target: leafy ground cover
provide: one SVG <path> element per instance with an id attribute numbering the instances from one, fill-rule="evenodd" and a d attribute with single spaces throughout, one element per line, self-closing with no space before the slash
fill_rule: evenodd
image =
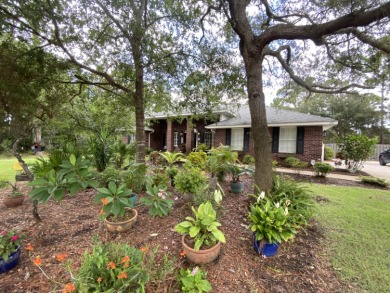
<path id="1" fill-rule="evenodd" d="M 357 284 L 370 292 L 390 292 L 390 260 L 389 255 L 390 251 L 388 243 L 390 242 L 390 195 L 388 190 L 366 189 L 324 185 L 314 185 L 310 188 L 325 200 L 321 201 L 317 218 L 325 228 L 325 234 L 324 245 L 329 248 L 333 266 L 339 277 L 349 282 Z"/>
<path id="2" fill-rule="evenodd" d="M 55 289 L 59 290 L 70 280 L 70 275 L 56 259 L 55 255 L 66 253 L 72 262 L 71 266 L 74 270 L 79 267 L 81 256 L 87 248 L 91 248 L 93 236 L 105 242 L 110 241 L 118 243 L 127 243 L 138 248 L 147 247 L 157 249 L 156 266 L 160 265 L 164 256 L 169 256 L 177 268 L 194 268 L 185 259 L 180 256 L 181 250 L 180 236 L 172 229 L 190 213 L 190 205 L 179 199 L 175 200 L 173 212 L 169 216 L 162 218 L 151 218 L 145 206 L 138 206 L 139 217 L 135 226 L 126 234 L 112 234 L 107 232 L 98 219 L 100 207 L 92 204 L 93 192 L 87 191 L 65 199 L 60 204 L 52 201 L 39 207 L 43 222 L 36 225 L 31 214 L 32 204 L 28 199 L 22 206 L 12 209 L 7 209 L 1 205 L 0 211 L 4 228 L 16 227 L 24 232 L 26 240 L 24 245 L 21 264 L 10 272 L 0 275 L 0 292 L 49 292 Z M 248 196 L 229 194 L 228 181 L 222 185 L 226 192 L 221 209 L 221 230 L 225 233 L 227 242 L 223 247 L 221 254 L 215 262 L 201 267 L 208 272 L 207 278 L 213 287 L 213 292 L 361 292 L 358 286 L 343 280 L 337 276 L 329 260 L 329 252 L 326 248 L 322 225 L 314 221 L 305 233 L 300 233 L 292 242 L 284 243 L 276 257 L 270 258 L 262 258 L 253 251 L 251 240 L 251 233 L 247 228 Z M 180 292 L 176 278 L 168 278 L 148 284 L 147 292 Z M 32 261 L 40 255 L 44 272 L 51 280 L 46 277 Z M 244 177 L 246 188 L 243 194 L 250 193 L 252 179 Z M 34 248 L 30 251 L 26 251 L 27 242 Z M 337 183 L 326 179 L 328 184 Z M 179 195 L 173 191 L 175 196 Z"/>

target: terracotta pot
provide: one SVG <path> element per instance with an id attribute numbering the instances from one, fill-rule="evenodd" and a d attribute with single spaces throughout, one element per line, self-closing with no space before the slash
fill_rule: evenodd
<path id="1" fill-rule="evenodd" d="M 219 254 L 221 246 L 221 242 L 219 240 L 217 244 L 212 247 L 208 249 L 204 250 L 201 249 L 197 251 L 190 247 L 185 243 L 185 235 L 183 235 L 182 240 L 182 246 L 188 260 L 195 264 L 206 264 L 211 262 L 215 260 Z"/>
<path id="2" fill-rule="evenodd" d="M 135 223 L 138 216 L 138 214 L 137 210 L 129 208 L 126 208 L 126 210 L 130 210 L 133 214 L 133 216 L 131 219 L 121 222 L 111 222 L 106 219 L 105 218 L 104 222 L 107 228 L 110 232 L 124 232 L 129 230 L 133 225 Z"/>
<path id="3" fill-rule="evenodd" d="M 3 204 L 8 208 L 15 207 L 21 205 L 24 201 L 25 197 L 23 196 L 17 196 L 13 197 L 9 196 L 5 196 L 3 199 Z"/>

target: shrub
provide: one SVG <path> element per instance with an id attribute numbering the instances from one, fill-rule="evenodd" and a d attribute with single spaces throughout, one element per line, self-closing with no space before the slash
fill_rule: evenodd
<path id="1" fill-rule="evenodd" d="M 250 165 L 254 165 L 255 163 L 255 158 L 248 154 L 246 154 L 243 159 L 242 162 L 243 164 Z"/>
<path id="2" fill-rule="evenodd" d="M 225 176 L 228 171 L 228 163 L 234 163 L 238 157 L 238 153 L 231 151 L 230 147 L 222 145 L 217 148 L 213 148 L 209 151 L 208 162 L 208 168 L 212 175 L 212 177 L 217 177 L 219 182 L 224 181 Z"/>
<path id="3" fill-rule="evenodd" d="M 385 179 L 381 178 L 377 178 L 369 176 L 364 176 L 360 178 L 363 183 L 365 183 L 369 184 L 383 186 L 381 187 L 386 187 L 390 185 L 390 182 Z"/>
<path id="4" fill-rule="evenodd" d="M 168 186 L 170 181 L 170 177 L 168 176 L 165 168 L 157 168 L 157 167 L 153 169 L 153 173 L 150 175 L 149 180 L 150 181 L 151 181 L 153 185 L 159 185 L 167 187 Z"/>
<path id="5" fill-rule="evenodd" d="M 340 145 L 342 155 L 346 160 L 346 164 L 348 168 L 352 171 L 356 171 L 360 170 L 363 166 L 364 161 L 368 159 L 374 150 L 376 144 L 378 140 L 376 137 L 372 138 L 367 138 L 369 137 L 363 135 L 351 134 L 352 135 L 345 136 L 344 139 L 339 142 L 339 147 Z"/>
<path id="6" fill-rule="evenodd" d="M 327 163 L 323 162 L 316 162 L 313 167 L 316 174 L 316 176 L 320 176 L 325 177 L 331 172 L 334 170 L 334 167 Z"/>
<path id="7" fill-rule="evenodd" d="M 209 148 L 206 144 L 202 143 L 200 143 L 199 145 L 198 143 L 197 150 L 197 151 L 201 151 L 206 152 Z"/>
<path id="8" fill-rule="evenodd" d="M 206 183 L 207 185 L 207 177 L 205 174 L 205 172 L 200 169 L 196 167 L 191 167 L 189 166 L 186 168 L 181 172 L 177 174 L 174 178 L 175 183 L 175 187 L 178 191 L 183 193 L 188 192 L 194 194 L 195 194 L 200 187 L 205 185 Z"/>
<path id="9" fill-rule="evenodd" d="M 126 244 L 110 242 L 104 244 L 98 243 L 93 246 L 91 251 L 87 250 L 82 257 L 81 266 L 75 277 L 76 281 L 75 285 L 78 292 L 145 292 L 145 284 L 147 280 L 147 272 L 143 265 L 144 252 Z"/>
<path id="10" fill-rule="evenodd" d="M 144 187 L 146 183 L 146 172 L 147 168 L 145 164 L 138 163 L 133 161 L 125 168 L 126 170 L 127 171 L 123 172 L 124 176 L 124 181 L 127 187 L 128 188 L 132 189 L 132 191 L 136 193 L 140 193 Z"/>
<path id="11" fill-rule="evenodd" d="M 293 168 L 299 165 L 300 161 L 298 158 L 294 157 L 289 157 L 285 159 L 284 162 L 288 167 L 292 167 Z"/>
<path id="12" fill-rule="evenodd" d="M 95 176 L 99 186 L 104 187 L 108 187 L 108 182 L 112 181 L 118 185 L 122 184 L 125 182 L 124 178 L 125 176 L 122 171 L 118 170 L 113 167 L 107 167 L 103 172 L 99 173 Z"/>
<path id="13" fill-rule="evenodd" d="M 203 152 L 204 151 L 200 151 L 198 152 L 191 152 L 187 157 L 187 162 L 189 162 L 194 166 L 199 168 L 203 170 L 204 169 L 206 168 L 207 153 Z"/>
<path id="14" fill-rule="evenodd" d="M 334 153 L 333 149 L 329 147 L 325 147 L 324 150 L 324 160 L 328 160 L 333 159 L 335 154 Z"/>

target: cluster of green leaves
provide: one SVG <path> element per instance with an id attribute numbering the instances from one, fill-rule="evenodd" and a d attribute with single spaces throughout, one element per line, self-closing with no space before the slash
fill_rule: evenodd
<path id="1" fill-rule="evenodd" d="M 309 165 L 308 164 L 307 162 L 303 162 L 299 159 L 295 157 L 289 157 L 285 159 L 284 162 L 287 166 L 292 168 L 301 169 L 305 168 Z"/>
<path id="2" fill-rule="evenodd" d="M 192 152 L 188 154 L 187 158 L 187 162 L 198 168 L 199 168 L 203 170 L 206 168 L 207 160 L 207 153 L 203 151 L 198 151 L 200 152 Z"/>
<path id="3" fill-rule="evenodd" d="M 224 180 L 225 176 L 229 169 L 228 164 L 236 161 L 238 157 L 238 153 L 231 151 L 230 147 L 222 145 L 216 148 L 212 148 L 209 152 L 208 157 L 208 169 L 211 173 L 213 178 L 215 175 L 221 183 Z"/>
<path id="4" fill-rule="evenodd" d="M 160 155 L 164 160 L 165 163 L 169 166 L 171 166 L 176 163 L 184 160 L 185 156 L 183 153 L 179 152 L 173 152 L 165 151 L 167 152 L 160 153 Z"/>
<path id="5" fill-rule="evenodd" d="M 328 163 L 322 162 L 316 162 L 313 167 L 316 174 L 316 176 L 320 176 L 325 177 L 331 172 L 334 170 L 334 167 Z"/>
<path id="6" fill-rule="evenodd" d="M 329 147 L 325 147 L 324 150 L 324 160 L 329 160 L 334 158 L 335 156 L 333 149 Z"/>
<path id="7" fill-rule="evenodd" d="M 339 142 L 340 151 L 345 159 L 347 160 L 347 165 L 350 170 L 354 171 L 358 171 L 363 167 L 363 163 L 371 156 L 378 141 L 377 137 L 371 138 L 364 135 L 353 134 L 346 136 L 341 140 Z"/>
<path id="8" fill-rule="evenodd" d="M 288 215 L 288 206 L 279 202 L 275 203 L 268 197 L 261 198 L 259 194 L 259 200 L 250 206 L 249 219 L 250 222 L 249 226 L 252 232 L 254 233 L 256 241 L 262 241 L 263 239 L 269 243 L 281 243 L 282 241 L 286 241 L 294 237 L 296 230 L 290 222 Z"/>
<path id="9" fill-rule="evenodd" d="M 246 154 L 242 160 L 242 163 L 248 165 L 254 165 L 255 163 L 255 158 L 249 154 Z"/>
<path id="10" fill-rule="evenodd" d="M 228 169 L 232 177 L 232 181 L 234 182 L 238 182 L 240 181 L 239 176 L 246 174 L 251 173 L 251 171 L 249 171 L 244 167 L 246 166 L 241 166 L 238 162 L 236 163 L 227 163 Z"/>
<path id="11" fill-rule="evenodd" d="M 171 193 L 166 191 L 166 187 L 164 186 L 153 185 L 149 182 L 146 186 L 147 194 L 150 196 L 143 196 L 140 200 L 140 202 L 145 204 L 145 205 L 150 207 L 149 210 L 150 215 L 154 218 L 155 216 L 162 217 L 168 215 L 172 209 L 174 202 L 170 197 Z"/>
<path id="12" fill-rule="evenodd" d="M 313 193 L 309 190 L 307 186 L 304 186 L 284 176 L 280 176 L 276 175 L 273 181 L 273 190 L 270 196 L 274 202 L 283 202 L 288 205 L 289 215 L 289 221 L 294 227 L 298 228 L 303 227 L 308 224 L 309 219 L 313 216 L 313 213 L 315 209 L 315 203 Z"/>
<path id="13" fill-rule="evenodd" d="M 152 181 L 154 185 L 168 186 L 169 184 L 170 178 L 167 173 L 167 171 L 165 168 L 161 167 L 154 167 L 152 170 L 152 172 L 149 177 L 151 181 Z"/>
<path id="14" fill-rule="evenodd" d="M 190 193 L 195 194 L 200 187 L 205 185 L 206 183 L 207 185 L 207 177 L 204 171 L 203 172 L 200 168 L 189 166 L 188 166 L 182 171 L 184 172 L 179 172 L 174 178 L 175 183 L 175 187 L 178 191 L 183 193 L 187 192 Z"/>
<path id="15" fill-rule="evenodd" d="M 124 185 L 117 186 L 115 182 L 112 181 L 108 184 L 108 188 L 96 188 L 99 192 L 93 199 L 94 203 L 103 203 L 103 209 L 106 218 L 112 215 L 116 218 L 116 217 L 120 217 L 124 216 L 127 207 L 133 207 L 133 202 L 130 198 L 133 192 Z"/>
<path id="16" fill-rule="evenodd" d="M 5 261 L 7 261 L 11 253 L 13 253 L 21 244 L 21 243 L 23 236 L 15 231 L 15 229 L 12 229 L 12 230 L 5 231 L 7 230 L 1 231 L 0 232 L 0 258 L 1 258 Z"/>
<path id="17" fill-rule="evenodd" d="M 207 274 L 208 273 L 203 271 L 197 267 L 196 267 L 192 270 L 188 269 L 184 270 L 182 267 L 180 270 L 180 279 L 182 292 L 199 293 L 205 292 L 209 292 L 213 289 L 212 288 L 211 284 L 206 279 Z"/>
<path id="18" fill-rule="evenodd" d="M 359 179 L 364 183 L 386 187 L 390 185 L 390 182 L 387 180 L 382 178 L 378 178 L 370 176 L 363 176 Z"/>
<path id="19" fill-rule="evenodd" d="M 81 157 L 77 158 L 72 154 L 68 159 L 64 160 L 57 172 L 53 169 L 48 172 L 44 178 L 38 178 L 29 183 L 28 185 L 33 187 L 29 194 L 30 194 L 32 200 L 36 200 L 40 203 L 45 203 L 52 197 L 59 202 L 63 197 L 67 191 L 72 195 L 77 194 L 80 190 L 84 190 L 89 187 L 94 187 L 96 184 L 92 177 L 92 173 L 88 170 L 91 166 L 90 162 Z"/>
<path id="20" fill-rule="evenodd" d="M 194 207 L 192 207 L 192 211 L 195 217 L 186 217 L 186 221 L 181 222 L 175 226 L 175 231 L 183 235 L 188 235 L 195 241 L 194 250 L 199 250 L 202 246 L 210 247 L 214 245 L 219 241 L 226 243 L 224 233 L 217 228 L 221 226 L 220 222 L 216 222 L 216 212 L 213 207 L 211 203 L 208 201 L 200 205 L 196 211 Z"/>
<path id="21" fill-rule="evenodd" d="M 83 255 L 80 268 L 75 276 L 76 281 L 75 285 L 78 292 L 145 292 L 145 284 L 147 281 L 147 270 L 143 267 L 144 252 L 125 244 L 109 242 L 105 244 L 98 243 L 94 245 L 90 251 L 87 250 Z"/>

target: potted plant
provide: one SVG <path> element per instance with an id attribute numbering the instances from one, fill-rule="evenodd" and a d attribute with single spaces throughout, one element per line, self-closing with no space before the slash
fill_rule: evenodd
<path id="1" fill-rule="evenodd" d="M 18 234 L 14 229 L 6 231 L 6 230 L 0 232 L 0 273 L 3 273 L 15 267 L 19 262 L 21 253 L 21 249 L 20 244 L 21 246 L 22 235 Z"/>
<path id="2" fill-rule="evenodd" d="M 196 167 L 193 167 L 190 163 L 185 163 L 187 164 L 184 169 L 180 172 L 174 177 L 175 187 L 178 191 L 182 193 L 184 200 L 191 200 L 194 194 L 198 191 L 199 187 L 205 185 L 207 182 L 207 177 L 204 171 Z"/>
<path id="3" fill-rule="evenodd" d="M 202 203 L 196 211 L 192 206 L 192 210 L 195 217 L 186 217 L 186 220 L 180 223 L 175 226 L 175 231 L 183 235 L 182 238 L 182 243 L 183 249 L 187 257 L 187 259 L 196 264 L 206 263 L 210 263 L 219 255 L 221 243 L 225 243 L 225 235 L 217 228 L 222 225 L 214 220 L 216 220 L 216 212 L 211 204 L 208 200 L 206 203 Z"/>
<path id="4" fill-rule="evenodd" d="M 15 207 L 21 205 L 24 201 L 25 197 L 24 197 L 23 193 L 20 192 L 15 181 L 14 185 L 12 182 L 2 179 L 1 181 L 0 179 L 0 188 L 4 188 L 8 186 L 11 186 L 12 190 L 9 194 L 4 196 L 3 200 L 3 204 L 8 208 Z"/>
<path id="5" fill-rule="evenodd" d="M 101 211 L 101 214 L 104 220 L 105 225 L 110 232 L 124 232 L 130 229 L 135 222 L 137 218 L 138 214 L 136 210 L 132 208 L 134 206 L 133 202 L 129 196 L 132 194 L 132 190 L 128 189 L 123 185 L 117 186 L 115 182 L 111 181 L 108 185 L 108 188 L 96 188 L 99 192 L 94 198 L 94 203 L 102 203 L 103 207 Z"/>
<path id="6" fill-rule="evenodd" d="M 244 167 L 243 169 L 238 163 L 228 163 L 228 169 L 231 175 L 232 179 L 230 183 L 231 192 L 237 194 L 242 192 L 244 188 L 244 185 L 242 181 L 241 182 L 239 176 L 243 175 L 247 173 Z"/>
<path id="7" fill-rule="evenodd" d="M 253 246 L 255 251 L 260 254 L 267 257 L 275 255 L 277 252 L 279 244 L 283 241 L 286 241 L 292 238 L 296 234 L 296 230 L 289 221 L 288 212 L 288 207 L 283 204 L 273 202 L 268 198 L 264 198 L 264 192 L 262 192 L 258 199 L 258 201 L 250 206 L 249 219 L 250 223 L 249 226 L 253 234 Z"/>

